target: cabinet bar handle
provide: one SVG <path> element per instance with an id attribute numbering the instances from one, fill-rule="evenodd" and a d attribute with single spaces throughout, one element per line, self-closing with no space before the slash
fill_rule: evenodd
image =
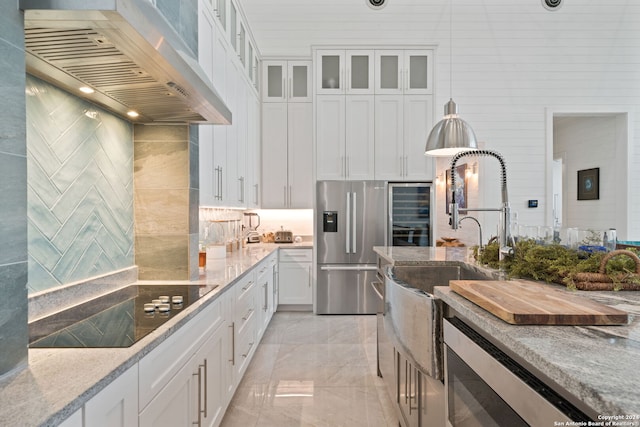
<path id="1" fill-rule="evenodd" d="M 235 366 L 235 322 L 232 322 L 230 326 L 231 330 L 232 345 L 231 346 L 231 359 L 228 361 L 232 363 L 232 366 Z"/>
<path id="2" fill-rule="evenodd" d="M 208 366 L 207 360 L 205 357 L 203 366 L 204 370 L 204 418 L 207 418 L 207 405 L 208 385 L 208 373 L 207 375 L 208 370 L 207 366 Z"/>
<path id="3" fill-rule="evenodd" d="M 248 289 L 252 286 L 254 282 L 253 281 L 249 281 L 245 286 L 241 288 L 242 291 L 246 291 Z"/>
<path id="4" fill-rule="evenodd" d="M 220 190 L 220 200 L 223 200 L 223 169 L 221 166 L 219 169 L 220 178 L 219 180 Z"/>
<path id="5" fill-rule="evenodd" d="M 405 386 L 405 404 L 407 404 L 408 400 L 408 377 L 409 373 L 408 366 L 408 362 L 409 361 L 405 360 L 405 382 L 404 380 Z"/>
<path id="6" fill-rule="evenodd" d="M 264 290 L 264 302 L 263 311 L 265 311 L 266 313 L 268 306 L 268 284 L 266 281 L 264 285 L 263 284 Z"/>
<path id="7" fill-rule="evenodd" d="M 192 374 L 193 376 L 197 376 L 198 378 L 198 405 L 197 410 L 198 414 L 198 418 L 196 422 L 192 422 L 192 424 L 196 424 L 199 427 L 201 426 L 202 403 L 201 401 L 202 395 L 202 378 L 201 374 L 200 365 L 199 364 L 197 373 Z"/>
<path id="8" fill-rule="evenodd" d="M 251 350 L 251 349 L 254 344 L 252 341 L 250 344 L 249 342 L 249 346 L 246 353 L 241 356 L 244 358 L 246 358 Z"/>
<path id="9" fill-rule="evenodd" d="M 249 309 L 245 316 L 243 317 L 242 318 L 243 321 L 246 321 L 251 315 L 254 310 L 253 309 Z"/>

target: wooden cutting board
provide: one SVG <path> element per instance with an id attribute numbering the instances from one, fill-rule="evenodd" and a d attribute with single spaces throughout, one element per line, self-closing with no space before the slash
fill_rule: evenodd
<path id="1" fill-rule="evenodd" d="M 520 280 L 504 281 L 451 280 L 449 283 L 452 290 L 510 324 L 521 325 L 610 325 L 627 324 L 629 320 L 628 313 L 564 291 L 539 283 Z"/>

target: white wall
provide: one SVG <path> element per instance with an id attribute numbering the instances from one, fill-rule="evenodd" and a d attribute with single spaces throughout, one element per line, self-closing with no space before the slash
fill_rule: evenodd
<path id="1" fill-rule="evenodd" d="M 544 9 L 539 0 L 454 0 L 452 93 L 463 118 L 470 123 L 485 147 L 497 150 L 504 156 L 508 170 L 508 184 L 512 210 L 517 211 L 522 224 L 543 225 L 551 221 L 551 176 L 552 153 L 547 140 L 549 136 L 545 114 L 548 109 L 577 106 L 584 110 L 600 110 L 602 106 L 615 105 L 629 110 L 630 136 L 632 140 L 628 170 L 637 170 L 640 166 L 640 152 L 632 147 L 640 145 L 639 112 L 640 100 L 640 2 L 627 0 L 566 0 L 558 10 L 551 12 Z M 370 11 L 363 0 L 348 0 L 317 2 L 302 0 L 296 2 L 252 0 L 242 0 L 263 56 L 286 55 L 309 56 L 312 45 L 332 44 L 359 45 L 406 44 L 433 44 L 438 46 L 435 68 L 436 116 L 434 122 L 440 119 L 441 108 L 450 96 L 449 0 L 393 0 L 382 11 Z M 640 240 L 640 182 L 629 181 L 629 221 L 628 240 Z M 494 179 L 485 179 L 481 168 L 479 179 L 482 206 L 499 205 L 499 187 Z M 528 199 L 539 199 L 539 207 L 533 210 L 525 207 Z M 496 168 L 487 162 L 487 170 Z M 488 221 L 486 228 L 495 228 Z M 278 9 L 284 3 L 286 10 Z"/>

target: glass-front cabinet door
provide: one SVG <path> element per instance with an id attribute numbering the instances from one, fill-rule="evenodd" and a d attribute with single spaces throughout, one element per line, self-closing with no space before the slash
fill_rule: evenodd
<path id="1" fill-rule="evenodd" d="M 345 90 L 344 83 L 345 75 L 345 50 L 322 50 L 316 52 L 316 77 L 317 75 L 316 92 L 319 94 L 344 94 Z"/>
<path id="2" fill-rule="evenodd" d="M 375 94 L 432 94 L 433 90 L 432 87 L 433 71 L 431 50 L 376 50 L 375 57 Z"/>
<path id="3" fill-rule="evenodd" d="M 222 28 L 226 31 L 227 25 L 227 0 L 211 0 L 214 10 L 216 16 L 219 21 Z"/>
<path id="4" fill-rule="evenodd" d="M 375 94 L 402 94 L 402 72 L 403 66 L 402 62 L 403 58 L 402 51 L 390 50 L 375 50 Z"/>
<path id="5" fill-rule="evenodd" d="M 230 3 L 229 26 L 229 41 L 233 49 L 238 53 L 238 49 L 237 38 L 238 37 L 237 30 L 237 10 L 232 0 Z"/>
<path id="6" fill-rule="evenodd" d="M 405 81 L 404 93 L 413 94 L 433 94 L 432 84 L 433 80 L 433 58 L 430 51 L 418 50 L 404 50 L 404 57 Z"/>
<path id="7" fill-rule="evenodd" d="M 263 79 L 264 83 L 263 94 L 263 102 L 311 102 L 312 98 L 311 79 L 310 73 L 311 61 L 263 61 Z"/>
<path id="8" fill-rule="evenodd" d="M 311 72 L 311 61 L 288 61 L 288 73 L 289 85 L 287 93 L 288 102 L 312 102 Z"/>
<path id="9" fill-rule="evenodd" d="M 373 94 L 374 74 L 375 70 L 374 63 L 374 50 L 318 50 L 316 53 L 316 75 L 319 77 L 316 85 L 317 94 Z"/>
<path id="10" fill-rule="evenodd" d="M 373 51 L 359 50 L 346 50 L 346 62 L 347 66 L 346 75 L 346 93 L 351 94 L 373 94 L 374 74 L 374 58 Z"/>

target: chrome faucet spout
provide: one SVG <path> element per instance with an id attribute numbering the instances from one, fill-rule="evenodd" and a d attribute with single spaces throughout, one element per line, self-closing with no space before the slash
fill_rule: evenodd
<path id="1" fill-rule="evenodd" d="M 452 229 L 457 229 L 459 224 L 458 216 L 459 212 L 493 210 L 500 212 L 499 241 L 499 259 L 502 260 L 507 255 L 513 254 L 513 248 L 510 244 L 512 240 L 510 236 L 510 207 L 508 199 L 506 167 L 505 162 L 501 154 L 492 150 L 480 149 L 476 150 L 464 151 L 457 154 L 452 158 L 450 166 L 452 195 L 450 209 L 451 214 L 450 225 Z M 502 203 L 500 208 L 492 209 L 460 209 L 456 198 L 455 184 L 456 176 L 456 170 L 457 162 L 462 158 L 473 156 L 477 157 L 484 156 L 493 157 L 498 160 L 501 170 L 501 193 Z M 464 217 L 463 219 L 472 217 Z"/>
<path id="2" fill-rule="evenodd" d="M 465 220 L 469 219 L 473 221 L 477 224 L 479 232 L 479 249 L 481 252 L 483 248 L 482 229 L 480 222 L 474 217 L 470 216 L 466 216 L 461 218 L 460 218 L 458 222 L 459 224 L 464 220 Z"/>

